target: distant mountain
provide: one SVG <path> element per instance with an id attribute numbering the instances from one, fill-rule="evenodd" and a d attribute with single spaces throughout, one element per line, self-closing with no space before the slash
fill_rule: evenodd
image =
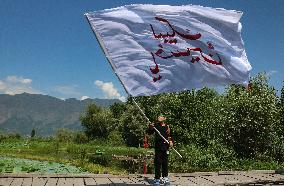
<path id="1" fill-rule="evenodd" d="M 37 134 L 44 136 L 52 135 L 58 128 L 81 129 L 81 124 L 79 120 L 80 115 L 85 112 L 86 109 L 89 104 L 94 103 L 98 105 L 103 107 L 107 107 L 111 105 L 116 102 L 120 102 L 120 100 L 114 99 L 92 99 L 78 100 L 74 98 L 63 100 L 53 97 L 47 95 L 33 94 L 24 93 L 22 94 L 12 95 L 0 94 L 0 131 L 9 132 L 15 132 L 19 133 L 23 135 L 30 135 L 33 128 L 35 129 Z"/>

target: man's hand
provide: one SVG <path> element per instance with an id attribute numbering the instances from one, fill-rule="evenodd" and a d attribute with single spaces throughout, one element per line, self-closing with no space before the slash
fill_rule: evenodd
<path id="1" fill-rule="evenodd" d="M 149 123 L 149 128 L 152 129 L 154 128 L 154 124 L 152 122 L 150 125 Z"/>
<path id="2" fill-rule="evenodd" d="M 172 147 L 173 147 L 173 142 L 171 141 L 169 141 L 169 146 Z"/>

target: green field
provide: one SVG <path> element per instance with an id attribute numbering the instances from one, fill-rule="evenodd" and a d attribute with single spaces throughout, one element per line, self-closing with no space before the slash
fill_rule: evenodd
<path id="1" fill-rule="evenodd" d="M 0 141 L 0 173 L 18 173 L 22 172 L 51 173 L 98 173 L 103 174 L 107 173 L 116 174 L 143 173 L 143 162 L 146 155 L 150 156 L 147 160 L 148 168 L 148 173 L 153 173 L 153 161 L 150 150 L 146 150 L 142 148 L 124 147 L 126 146 L 117 147 L 111 146 L 98 141 L 94 141 L 86 144 L 78 144 L 71 142 L 67 143 L 61 142 L 52 138 L 46 139 L 14 138 L 8 138 Z M 193 145 L 182 147 L 179 149 L 184 157 L 180 159 L 172 152 L 170 156 L 170 172 L 183 172 L 206 171 L 233 170 L 269 169 L 276 170 L 283 169 L 284 165 L 275 161 L 271 160 L 238 159 L 232 152 L 222 147 L 218 147 L 218 144 L 212 144 L 212 148 L 203 149 Z M 120 160 L 114 157 L 122 157 Z"/>
<path id="2" fill-rule="evenodd" d="M 15 139 L 4 139 L 0 143 L 0 172 L 32 172 L 55 173 L 79 173 L 83 172 L 102 173 L 111 173 L 115 174 L 132 173 L 142 171 L 142 167 L 138 167 L 140 162 L 125 160 L 116 160 L 113 156 L 118 156 L 122 157 L 129 155 L 137 160 L 141 159 L 146 152 L 144 149 L 140 148 L 118 147 L 113 147 L 101 145 L 96 142 L 85 144 L 66 143 L 51 139 L 23 139 L 25 138 Z M 31 162 L 28 160 L 38 160 Z"/>
<path id="3" fill-rule="evenodd" d="M 65 174 L 70 173 L 77 173 L 75 174 L 82 173 L 86 173 L 86 172 L 79 168 L 73 166 L 61 164 L 59 163 L 45 161 L 41 161 L 25 159 L 17 158 L 4 157 L 0 157 L 0 173 L 46 173 L 50 174 L 57 173 Z"/>

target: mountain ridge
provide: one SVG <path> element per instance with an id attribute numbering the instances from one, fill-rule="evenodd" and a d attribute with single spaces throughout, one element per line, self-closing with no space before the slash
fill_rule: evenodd
<path id="1" fill-rule="evenodd" d="M 93 99 L 78 100 L 74 98 L 69 98 L 64 100 L 54 97 L 48 95 L 36 94 L 23 93 L 21 94 L 12 95 L 4 94 L 0 94 L 0 131 L 7 132 L 13 132 L 18 133 L 22 135 L 30 135 L 32 129 L 36 130 L 37 135 L 48 136 L 53 135 L 55 131 L 59 128 L 67 128 L 77 130 L 82 129 L 81 124 L 79 120 L 80 115 L 85 112 L 86 109 L 89 104 L 94 103 L 102 107 L 107 107 L 111 105 L 116 102 L 122 102 L 117 99 L 101 99 L 97 98 Z"/>

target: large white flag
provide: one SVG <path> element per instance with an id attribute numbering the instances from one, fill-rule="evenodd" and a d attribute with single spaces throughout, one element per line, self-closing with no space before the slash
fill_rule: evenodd
<path id="1" fill-rule="evenodd" d="M 88 13 L 86 15 L 90 24 L 120 80 L 124 85 L 126 89 L 132 96 L 153 95 L 165 92 L 175 92 L 208 86 L 210 87 L 218 85 L 235 84 L 248 84 L 249 74 L 251 67 L 248 61 L 241 36 L 241 25 L 240 20 L 242 12 L 230 10 L 212 8 L 192 5 L 182 6 L 156 5 L 130 5 L 117 8 Z"/>

